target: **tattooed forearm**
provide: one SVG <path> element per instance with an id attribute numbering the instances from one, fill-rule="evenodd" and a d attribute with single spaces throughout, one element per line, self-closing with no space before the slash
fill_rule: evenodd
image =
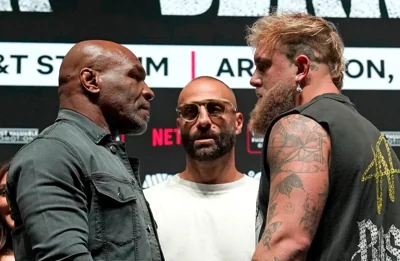
<path id="1" fill-rule="evenodd" d="M 270 249 L 270 243 L 272 239 L 273 234 L 277 231 L 277 229 L 281 226 L 282 222 L 278 221 L 277 221 L 268 226 L 265 230 L 262 236 L 263 245 L 269 249 Z"/>
<path id="2" fill-rule="evenodd" d="M 327 155 L 324 155 L 323 150 L 323 146 L 329 139 L 328 135 L 321 125 L 309 118 L 299 115 L 291 115 L 280 120 L 275 124 L 269 138 L 268 147 L 268 162 L 270 166 L 272 176 L 277 175 L 282 172 L 293 172 L 298 174 L 303 173 L 315 173 L 326 169 L 327 165 Z"/>

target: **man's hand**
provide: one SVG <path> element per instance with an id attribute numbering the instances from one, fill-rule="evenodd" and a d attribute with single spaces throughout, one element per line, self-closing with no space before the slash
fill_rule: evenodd
<path id="1" fill-rule="evenodd" d="M 253 257 L 253 261 L 281 261 L 304 260 L 319 225 L 320 218 L 323 211 L 328 193 L 329 181 L 329 161 L 331 145 L 329 136 L 323 127 L 310 118 L 297 114 L 284 117 L 277 122 L 272 129 L 268 143 L 267 160 L 270 170 L 270 176 L 271 182 L 269 203 L 266 220 L 266 227 Z"/>

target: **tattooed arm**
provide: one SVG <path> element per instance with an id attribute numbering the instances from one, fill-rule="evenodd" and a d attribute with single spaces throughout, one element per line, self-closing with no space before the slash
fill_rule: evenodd
<path id="1" fill-rule="evenodd" d="M 326 131 L 315 121 L 307 117 L 295 114 L 284 117 L 275 124 L 270 134 L 268 143 L 267 160 L 270 170 L 271 182 L 269 203 L 265 230 L 253 256 L 253 261 L 293 261 L 304 260 L 318 227 L 321 215 L 324 208 L 328 191 L 328 178 L 330 151 L 331 147 L 330 139 Z"/>

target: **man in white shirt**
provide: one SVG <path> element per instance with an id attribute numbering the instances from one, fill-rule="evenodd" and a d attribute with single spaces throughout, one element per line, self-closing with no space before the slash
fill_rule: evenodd
<path id="1" fill-rule="evenodd" d="M 239 172 L 235 166 L 235 149 L 236 135 L 241 133 L 243 122 L 243 115 L 237 111 L 237 105 L 235 96 L 231 89 L 224 83 L 212 77 L 204 76 L 192 80 L 180 93 L 177 110 L 178 114 L 177 123 L 180 133 L 183 146 L 186 152 L 186 169 L 160 184 L 145 190 L 144 191 L 157 223 L 160 243 L 167 261 L 250 261 L 256 246 L 256 200 L 259 182 Z"/>

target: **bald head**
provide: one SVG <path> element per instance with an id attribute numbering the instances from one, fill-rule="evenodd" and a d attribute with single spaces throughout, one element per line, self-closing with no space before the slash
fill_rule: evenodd
<path id="1" fill-rule="evenodd" d="M 80 42 L 73 46 L 65 56 L 61 65 L 59 75 L 59 83 L 60 87 L 71 80 L 79 76 L 80 71 L 84 68 L 90 68 L 94 70 L 101 71 L 105 69 L 112 64 L 118 62 L 118 60 L 127 56 L 132 58 L 137 59 L 131 51 L 122 45 L 110 41 L 98 40 L 90 40 L 86 41 Z"/>
<path id="2" fill-rule="evenodd" d="M 178 105 L 183 103 L 208 99 L 222 98 L 229 100 L 237 109 L 237 104 L 235 96 L 233 92 L 230 87 L 223 82 L 218 79 L 208 76 L 201 76 L 194 79 L 185 86 L 182 90 L 179 96 L 178 101 Z"/>
<path id="3" fill-rule="evenodd" d="M 60 68 L 59 77 L 59 88 L 60 108 L 65 108 L 80 112 L 90 118 L 99 121 L 99 125 L 104 125 L 111 131 L 128 134 L 141 134 L 146 130 L 148 121 L 150 116 L 150 106 L 149 102 L 154 96 L 154 94 L 145 82 L 146 73 L 137 57 L 127 48 L 119 44 L 113 42 L 100 40 L 91 40 L 78 43 L 74 45 L 64 58 Z"/>

